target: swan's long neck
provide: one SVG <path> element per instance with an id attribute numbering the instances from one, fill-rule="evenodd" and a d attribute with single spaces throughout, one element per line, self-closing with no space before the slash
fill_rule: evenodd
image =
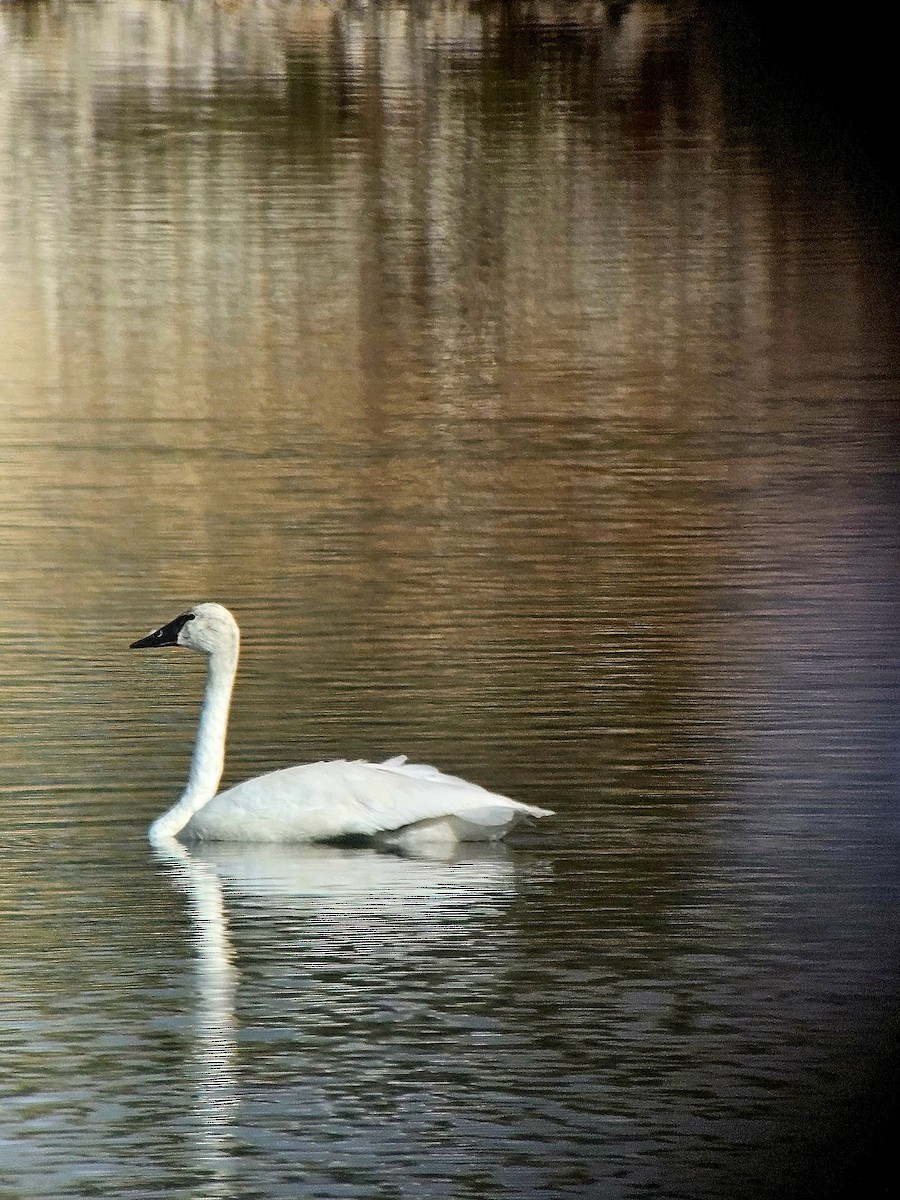
<path id="1" fill-rule="evenodd" d="M 224 767 L 225 749 L 229 710 L 238 661 L 238 644 L 231 647 L 218 648 L 210 654 L 205 692 L 187 785 L 179 801 L 151 825 L 149 832 L 151 838 L 173 837 L 187 824 L 191 817 L 215 795 Z"/>

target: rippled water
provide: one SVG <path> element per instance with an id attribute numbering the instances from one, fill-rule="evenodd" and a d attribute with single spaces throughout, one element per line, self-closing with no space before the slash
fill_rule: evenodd
<path id="1" fill-rule="evenodd" d="M 692 4 L 443 5 L 111 0 L 104 4 L 4 3 L 0 9 L 0 815 L 5 861 L 0 883 L 0 1194 L 12 1196 L 375 1197 L 827 1197 L 868 1179 L 893 1121 L 898 993 L 898 366 L 896 246 L 822 114 L 806 111 L 730 25 Z M 177 795 L 186 771 L 204 666 L 187 655 L 129 656 L 127 643 L 198 599 L 229 603 L 245 629 L 226 780 L 316 757 L 411 754 L 558 813 L 510 847 L 433 862 L 330 847 L 154 854 L 145 825 Z"/>

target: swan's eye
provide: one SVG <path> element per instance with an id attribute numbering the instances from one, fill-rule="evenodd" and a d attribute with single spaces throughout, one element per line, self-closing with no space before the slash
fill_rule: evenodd
<path id="1" fill-rule="evenodd" d="M 195 614 L 191 613 L 184 613 L 178 617 L 164 629 L 172 631 L 176 637 L 181 631 L 187 623 L 195 618 Z"/>

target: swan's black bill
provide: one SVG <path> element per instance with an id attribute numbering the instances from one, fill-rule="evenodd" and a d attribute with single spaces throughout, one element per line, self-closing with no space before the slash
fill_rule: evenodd
<path id="1" fill-rule="evenodd" d="M 155 648 L 169 646 L 178 644 L 178 635 L 185 624 L 194 618 L 192 613 L 186 613 L 179 616 L 169 623 L 146 636 L 131 643 L 129 648 Z"/>

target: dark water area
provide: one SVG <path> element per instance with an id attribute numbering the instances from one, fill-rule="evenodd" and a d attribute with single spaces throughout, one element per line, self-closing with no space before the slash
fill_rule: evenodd
<path id="1" fill-rule="evenodd" d="M 806 10 L 760 0 L 739 0 L 709 7 L 708 14 L 728 62 L 728 76 L 740 94 L 739 104 L 749 109 L 759 108 L 764 124 L 778 139 L 790 131 L 789 142 L 795 150 L 802 144 L 845 176 L 855 192 L 876 208 L 886 229 L 895 229 L 900 174 L 893 118 L 893 50 L 889 27 L 879 14 L 846 10 L 827 19 L 818 19 Z"/>
<path id="2" fill-rule="evenodd" d="M 115 0 L 102 4 L 0 4 L 0 831 L 0 1196 L 609 1198 L 878 1196 L 897 1126 L 900 873 L 900 528 L 896 212 L 883 163 L 856 121 L 737 4 L 379 4 Z M 128 643 L 200 599 L 225 602 L 242 622 L 243 646 L 224 783 L 317 758 L 411 756 L 556 813 L 503 846 L 419 858 L 331 846 L 151 848 L 145 828 L 180 795 L 204 679 L 196 655 L 131 655 Z"/>

